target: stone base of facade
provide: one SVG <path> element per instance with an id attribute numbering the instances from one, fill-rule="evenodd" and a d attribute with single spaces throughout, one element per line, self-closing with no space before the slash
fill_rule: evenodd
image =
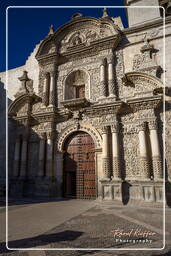
<path id="1" fill-rule="evenodd" d="M 99 199 L 106 200 L 116 200 L 120 201 L 124 204 L 130 203 L 128 202 L 134 200 L 135 200 L 147 202 L 157 202 L 162 203 L 163 201 L 163 193 L 164 189 L 162 181 L 158 182 L 149 180 L 150 181 L 123 181 L 115 180 L 117 181 L 112 180 L 108 181 L 101 180 L 100 183 L 101 183 L 101 187 L 100 192 L 101 190 L 101 195 L 99 195 Z"/>
<path id="2" fill-rule="evenodd" d="M 61 197 L 61 193 L 58 191 L 59 189 L 56 179 L 53 179 L 45 177 L 40 177 L 42 178 L 37 178 L 36 180 L 32 179 L 14 179 L 10 181 L 9 192 L 9 196 L 14 197 L 38 197 Z"/>
<path id="3" fill-rule="evenodd" d="M 6 195 L 6 183 L 5 178 L 0 178 L 0 196 L 2 197 Z"/>

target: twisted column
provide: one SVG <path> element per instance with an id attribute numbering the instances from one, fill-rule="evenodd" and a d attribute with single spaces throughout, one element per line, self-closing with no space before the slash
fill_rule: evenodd
<path id="1" fill-rule="evenodd" d="M 14 165 L 13 176 L 15 177 L 19 176 L 19 171 L 20 173 L 19 167 L 20 169 L 20 151 L 21 143 L 19 135 L 16 139 L 15 146 L 14 161 Z"/>
<path id="2" fill-rule="evenodd" d="M 148 157 L 147 143 L 146 134 L 146 123 L 141 123 L 143 124 L 139 124 L 138 127 L 139 146 L 140 156 L 140 161 L 141 175 L 143 179 L 150 179 L 150 169 Z"/>
<path id="3" fill-rule="evenodd" d="M 43 87 L 43 103 L 46 107 L 49 103 L 49 89 L 50 77 L 49 73 L 46 73 L 45 76 Z"/>
<path id="4" fill-rule="evenodd" d="M 119 159 L 119 143 L 118 134 L 119 128 L 117 123 L 111 126 L 112 138 L 112 145 L 113 161 L 112 159 L 113 167 L 113 180 L 120 180 L 121 178 L 121 173 Z"/>
<path id="5" fill-rule="evenodd" d="M 56 79 L 56 75 L 54 71 L 50 72 L 50 87 L 49 100 L 49 104 L 55 106 L 55 89 Z"/>
<path id="6" fill-rule="evenodd" d="M 100 97 L 102 98 L 106 97 L 106 76 L 105 72 L 106 68 L 106 60 L 104 59 L 102 59 L 100 67 L 100 89 L 101 87 Z"/>
<path id="7" fill-rule="evenodd" d="M 102 138 L 103 142 L 102 147 L 102 165 L 104 178 L 105 178 L 109 179 L 110 177 L 110 161 L 109 152 L 108 135 L 108 128 L 109 127 L 105 126 L 103 127 L 102 128 Z"/>
<path id="8" fill-rule="evenodd" d="M 158 135 L 157 129 L 158 129 L 157 125 L 157 121 L 155 120 L 149 122 L 150 135 L 151 147 L 152 155 L 153 171 L 154 179 L 156 180 L 160 180 L 162 177 L 162 162 L 160 153 L 160 149 Z"/>
<path id="9" fill-rule="evenodd" d="M 20 175 L 21 177 L 25 177 L 26 176 L 27 162 L 27 157 L 28 141 L 28 134 L 24 134 L 23 136 L 21 152 L 21 164 Z"/>
<path id="10" fill-rule="evenodd" d="M 44 175 L 45 173 L 44 174 L 45 166 L 45 155 L 46 157 L 45 153 L 46 139 L 46 133 L 41 133 L 40 135 L 39 150 L 39 163 L 38 176 L 40 176 L 40 177 Z"/>
<path id="11" fill-rule="evenodd" d="M 109 97 L 115 97 L 116 99 L 116 94 L 115 83 L 114 78 L 113 63 L 113 56 L 109 56 L 111 57 L 108 57 L 108 83 L 109 93 Z"/>

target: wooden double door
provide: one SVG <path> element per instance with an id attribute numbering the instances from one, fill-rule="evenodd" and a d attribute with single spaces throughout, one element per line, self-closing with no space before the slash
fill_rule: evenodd
<path id="1" fill-rule="evenodd" d="M 96 199 L 96 189 L 95 166 L 95 154 L 94 150 L 95 148 L 93 140 L 90 135 L 84 132 L 78 132 L 80 133 L 75 133 L 71 135 L 68 139 L 65 144 L 64 163 L 64 184 L 63 191 L 65 197 L 74 197 L 80 199 Z"/>

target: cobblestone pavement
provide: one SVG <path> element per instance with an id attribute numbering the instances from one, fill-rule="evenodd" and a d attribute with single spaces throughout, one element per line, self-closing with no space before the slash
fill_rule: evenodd
<path id="1" fill-rule="evenodd" d="M 156 250 L 163 247 L 163 216 L 161 208 L 143 206 L 137 206 L 133 205 L 127 206 L 114 205 L 110 203 L 101 203 L 96 201 L 87 203 L 77 202 L 72 202 L 65 203 L 65 208 L 67 212 L 72 204 L 79 209 L 79 214 L 71 214 L 72 218 L 66 218 L 64 222 L 54 223 L 53 227 L 47 231 L 35 236 L 28 237 L 24 237 L 20 239 L 13 239 L 9 241 L 9 248 L 34 248 L 38 249 L 43 248 L 46 250 L 34 250 L 10 251 L 5 248 L 5 244 L 2 239 L 0 256 L 84 256 L 88 255 L 97 256 L 122 256 L 126 255 L 130 256 L 134 255 L 141 256 L 145 255 L 150 256 L 158 255 L 171 256 L 171 209 L 166 208 L 166 249 Z M 45 206 L 49 205 L 49 214 L 46 208 L 47 217 L 46 222 L 51 216 L 51 210 L 56 206 L 62 209 L 63 203 L 61 202 L 49 202 Z M 48 250 L 55 248 L 97 248 L 94 250 L 85 250 L 64 251 Z M 18 209 L 18 217 L 24 219 L 21 213 L 25 210 L 30 210 L 31 205 L 23 207 L 20 205 Z M 124 232 L 131 232 L 131 235 L 127 234 L 122 234 L 120 238 L 118 232 L 116 235 L 116 230 L 124 230 Z M 108 250 L 101 251 L 96 249 L 107 248 Z M 37 210 L 42 206 L 36 204 Z M 14 205 L 14 210 L 11 209 L 11 213 L 17 209 Z M 144 232 L 151 232 L 151 236 Z M 79 208 L 79 203 L 82 208 L 81 212 Z M 33 224 L 34 222 L 34 216 L 32 216 Z M 145 248 L 140 251 L 138 248 Z M 128 250 L 126 249 L 134 249 L 134 251 Z M 122 248 L 126 250 L 117 250 Z M 111 248 L 115 249 L 112 252 Z M 0 214 L 3 212 L 1 209 Z"/>

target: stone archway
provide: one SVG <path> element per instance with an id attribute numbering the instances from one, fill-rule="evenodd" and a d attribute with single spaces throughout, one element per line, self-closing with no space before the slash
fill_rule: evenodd
<path id="1" fill-rule="evenodd" d="M 92 138 L 88 133 L 82 131 L 78 131 L 71 134 L 66 140 L 64 144 L 64 155 L 63 178 L 63 195 L 66 197 L 74 197 L 78 199 L 96 199 L 96 186 L 95 163 L 95 146 L 94 142 Z"/>

